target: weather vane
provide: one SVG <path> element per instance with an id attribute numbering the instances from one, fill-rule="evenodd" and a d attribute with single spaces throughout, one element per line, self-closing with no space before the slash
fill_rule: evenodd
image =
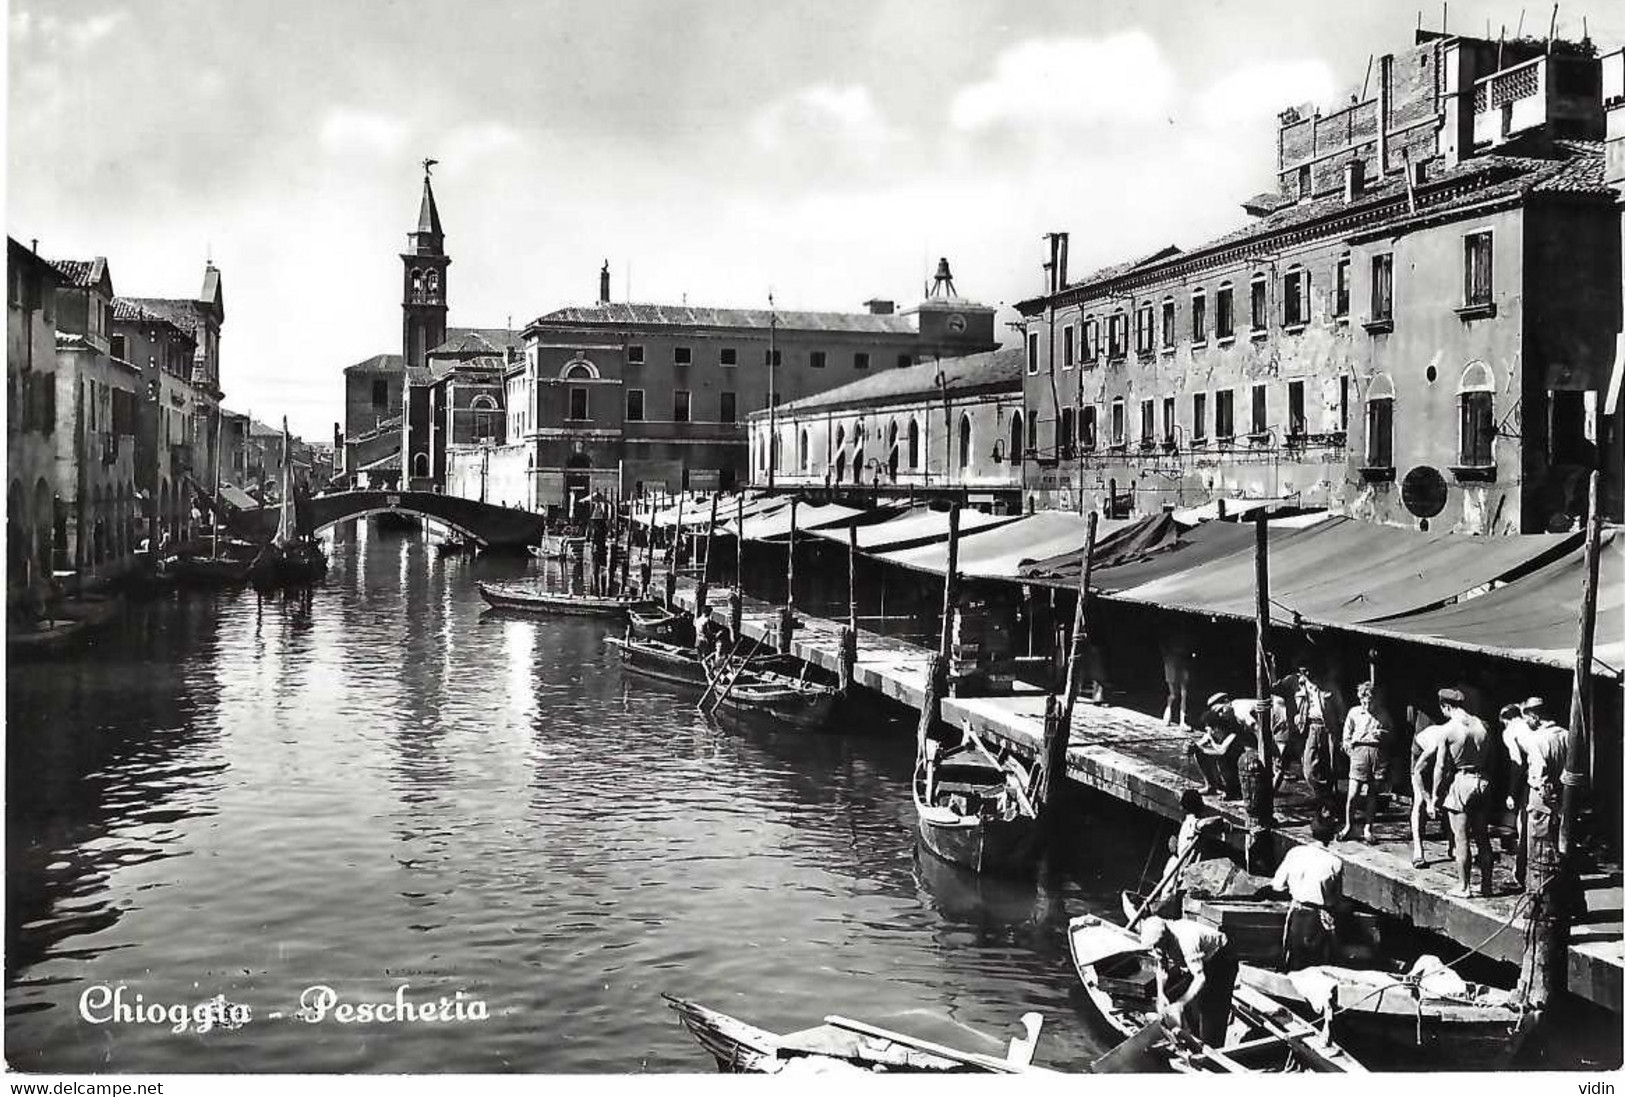
<path id="1" fill-rule="evenodd" d="M 431 168 L 440 162 L 434 159 L 427 158 L 422 161 L 425 177 L 431 176 Z"/>

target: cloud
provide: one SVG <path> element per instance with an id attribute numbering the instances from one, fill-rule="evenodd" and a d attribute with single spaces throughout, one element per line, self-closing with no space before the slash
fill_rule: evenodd
<path id="1" fill-rule="evenodd" d="M 1196 121 L 1209 126 L 1266 121 L 1273 125 L 1276 115 L 1288 107 L 1310 102 L 1329 110 L 1337 107 L 1332 101 L 1336 80 L 1329 67 L 1321 60 L 1295 60 L 1258 64 L 1233 71 L 1195 96 L 1193 104 Z"/>
<path id="2" fill-rule="evenodd" d="M 122 10 L 112 10 L 77 20 L 59 17 L 55 12 L 36 17 L 32 12 L 18 10 L 13 12 L 10 21 L 10 31 L 13 44 L 33 43 L 37 41 L 46 47 L 64 48 L 70 52 L 82 52 L 106 38 L 128 20 L 129 13 Z"/>
<path id="3" fill-rule="evenodd" d="M 816 145 L 840 145 L 857 149 L 876 150 L 893 139 L 893 131 L 877 107 L 866 86 L 817 84 L 805 87 L 762 108 L 752 120 L 750 128 L 753 140 L 763 151 L 778 152 L 793 146 Z"/>
<path id="4" fill-rule="evenodd" d="M 334 153 L 367 151 L 389 155 L 400 151 L 410 133 L 410 126 L 400 118 L 382 113 L 346 107 L 338 107 L 329 111 L 319 129 L 319 138 L 323 147 Z"/>
<path id="5" fill-rule="evenodd" d="M 500 122 L 487 122 L 455 128 L 445 136 L 437 149 L 429 150 L 446 163 L 448 171 L 455 173 L 463 167 L 490 156 L 510 153 L 522 147 L 523 143 L 518 133 L 510 127 Z"/>
<path id="6" fill-rule="evenodd" d="M 973 132 L 997 128 L 1030 129 L 1073 129 L 1153 122 L 1164 117 L 1177 92 L 1174 72 L 1153 40 L 1143 31 L 1136 29 L 1100 39 L 1074 38 L 1021 41 L 998 54 L 991 77 L 962 89 L 951 103 L 949 118 L 955 129 Z"/>

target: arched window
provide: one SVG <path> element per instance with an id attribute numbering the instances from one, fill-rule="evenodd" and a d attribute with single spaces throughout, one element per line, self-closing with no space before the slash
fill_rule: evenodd
<path id="1" fill-rule="evenodd" d="M 845 438 L 845 433 L 844 426 L 837 426 L 834 441 L 834 449 L 838 455 L 844 450 Z"/>
<path id="2" fill-rule="evenodd" d="M 808 472 L 809 454 L 809 442 L 807 430 L 803 429 L 800 433 L 799 438 L 798 465 L 800 472 L 804 473 Z"/>
<path id="3" fill-rule="evenodd" d="M 1057 440 L 1060 458 L 1068 458 L 1073 457 L 1075 420 L 1075 413 L 1073 408 L 1069 406 L 1061 409 L 1059 425 L 1059 436 Z"/>
<path id="4" fill-rule="evenodd" d="M 907 439 L 908 453 L 908 468 L 912 471 L 917 471 L 919 467 L 919 428 L 917 420 L 911 419 L 909 423 Z"/>
<path id="5" fill-rule="evenodd" d="M 410 277 L 411 295 L 414 301 L 422 299 L 423 293 L 423 274 L 421 270 L 414 268 L 411 272 Z"/>
<path id="6" fill-rule="evenodd" d="M 887 456 L 887 464 L 889 477 L 895 481 L 899 464 L 898 441 L 898 429 L 897 424 L 894 419 L 890 424 L 888 431 Z"/>
<path id="7" fill-rule="evenodd" d="M 1024 438 L 1023 429 L 1023 419 L 1020 411 L 1013 411 L 1011 418 L 1009 436 L 1009 460 L 1011 464 L 1019 466 L 1022 462 Z"/>
<path id="8" fill-rule="evenodd" d="M 959 466 L 962 470 L 970 468 L 971 460 L 972 430 L 970 416 L 962 413 L 959 428 Z"/>
<path id="9" fill-rule="evenodd" d="M 421 478 L 430 476 L 429 465 L 429 458 L 427 454 L 420 452 L 413 457 L 413 476 Z"/>
<path id="10" fill-rule="evenodd" d="M 577 380 L 596 379 L 596 374 L 588 363 L 578 361 L 569 365 L 565 370 L 564 379 L 569 380 Z"/>
<path id="11" fill-rule="evenodd" d="M 437 300 L 439 295 L 440 283 L 439 271 L 431 270 L 427 274 L 426 282 L 428 298 L 431 300 Z"/>
<path id="12" fill-rule="evenodd" d="M 1464 369 L 1458 386 L 1459 424 L 1459 467 L 1487 467 L 1493 465 L 1493 440 L 1496 430 L 1494 412 L 1494 376 L 1486 363 L 1474 361 Z"/>
<path id="13" fill-rule="evenodd" d="M 846 468 L 846 456 L 844 451 L 837 454 L 835 465 L 834 480 L 837 483 L 841 483 L 844 479 Z"/>
<path id="14" fill-rule="evenodd" d="M 1394 391 L 1391 379 L 1385 374 L 1378 374 L 1372 381 L 1367 392 L 1366 405 L 1366 462 L 1368 467 L 1379 468 L 1393 468 L 1393 435 Z"/>

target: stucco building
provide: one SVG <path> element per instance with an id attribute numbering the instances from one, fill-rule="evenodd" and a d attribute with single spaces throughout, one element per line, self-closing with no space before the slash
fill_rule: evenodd
<path id="1" fill-rule="evenodd" d="M 1026 322 L 1027 491 L 1031 504 L 1129 514 L 1226 495 L 1278 498 L 1390 523 L 1483 532 L 1533 531 L 1572 526 L 1583 508 L 1585 472 L 1603 466 L 1614 516 L 1619 516 L 1617 470 L 1602 459 L 1611 414 L 1603 402 L 1620 324 L 1620 231 L 1617 198 L 1604 182 L 1599 64 L 1589 45 L 1504 43 L 1420 32 L 1410 49 L 1378 59 L 1374 93 L 1327 114 L 1308 106 L 1281 114 L 1277 146 L 1278 191 L 1245 202 L 1251 223 L 1188 250 L 1171 247 L 1067 281 L 1065 236 L 1052 236 L 1045 292 L 1018 305 Z"/>
<path id="2" fill-rule="evenodd" d="M 17 604 L 29 582 L 52 571 L 56 501 L 56 289 L 61 276 L 53 265 L 8 235 L 7 454 L 7 609 Z"/>

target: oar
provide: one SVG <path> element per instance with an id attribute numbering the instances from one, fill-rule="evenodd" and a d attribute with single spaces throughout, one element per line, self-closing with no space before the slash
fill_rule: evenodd
<path id="1" fill-rule="evenodd" d="M 1180 855 L 1171 871 L 1165 872 L 1164 876 L 1147 896 L 1124 928 L 1132 932 L 1146 914 L 1159 899 L 1171 882 L 1176 879 L 1180 871 L 1194 854 L 1199 846 L 1199 841 L 1193 841 L 1191 845 Z"/>
<path id="2" fill-rule="evenodd" d="M 1165 1034 L 1160 1017 L 1149 1022 L 1136 1033 L 1095 1060 L 1090 1069 L 1095 1073 L 1133 1073 L 1141 1069 L 1144 1059 Z"/>
<path id="3" fill-rule="evenodd" d="M 824 1018 L 825 1023 L 839 1028 L 913 1048 L 953 1061 L 976 1066 L 998 1073 L 1025 1074 L 1056 1074 L 1061 1073 L 1044 1068 L 1014 1063 L 1008 1060 L 979 1053 L 961 1051 L 936 1043 L 831 1014 Z"/>

